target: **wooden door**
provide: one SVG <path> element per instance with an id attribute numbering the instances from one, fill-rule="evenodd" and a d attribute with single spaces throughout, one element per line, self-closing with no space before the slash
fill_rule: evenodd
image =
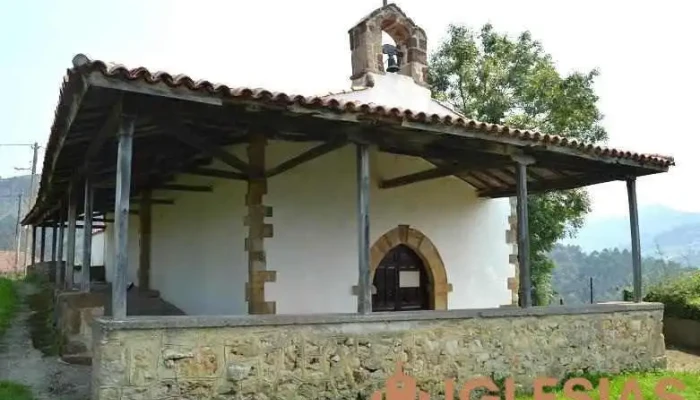
<path id="1" fill-rule="evenodd" d="M 372 308 L 374 312 L 387 311 L 403 311 L 429 309 L 428 292 L 429 282 L 423 262 L 415 252 L 405 245 L 399 245 L 394 248 L 383 258 L 374 274 L 373 284 L 376 288 L 376 292 L 372 297 Z"/>

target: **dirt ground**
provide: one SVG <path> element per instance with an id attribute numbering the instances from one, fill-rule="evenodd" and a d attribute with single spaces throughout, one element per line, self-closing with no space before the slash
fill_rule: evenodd
<path id="1" fill-rule="evenodd" d="M 668 369 L 676 371 L 695 371 L 700 373 L 700 350 L 692 350 L 676 348 L 669 346 L 666 352 L 668 365 Z"/>
<path id="2" fill-rule="evenodd" d="M 32 284 L 20 283 L 18 287 L 20 298 L 20 307 L 12 325 L 6 332 L 0 343 L 0 380 L 8 380 L 23 384 L 31 388 L 37 400 L 89 400 L 89 394 L 90 366 L 71 365 L 63 362 L 57 357 L 46 357 L 33 346 L 28 322 L 31 312 L 27 305 L 26 298 L 37 290 Z"/>

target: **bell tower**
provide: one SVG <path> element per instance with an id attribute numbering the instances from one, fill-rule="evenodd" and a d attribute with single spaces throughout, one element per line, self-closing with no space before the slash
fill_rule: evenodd
<path id="1" fill-rule="evenodd" d="M 399 7 L 392 3 L 385 5 L 374 11 L 364 18 L 349 31 L 352 66 L 352 75 L 353 87 L 363 87 L 372 86 L 371 74 L 383 74 L 395 73 L 412 78 L 415 83 L 427 88 L 427 39 L 424 31 L 411 20 Z M 395 42 L 396 46 L 382 43 L 382 32 L 387 33 Z M 387 66 L 384 62 L 384 55 L 387 55 Z"/>

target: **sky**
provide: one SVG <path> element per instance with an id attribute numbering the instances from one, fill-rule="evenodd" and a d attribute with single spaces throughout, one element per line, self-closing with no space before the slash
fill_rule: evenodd
<path id="1" fill-rule="evenodd" d="M 80 53 L 96 59 L 166 71 L 234 86 L 264 87 L 270 90 L 309 95 L 349 89 L 351 72 L 348 29 L 381 4 L 381 0 L 330 1 L 326 0 L 191 1 L 163 0 L 121 0 L 117 2 L 86 0 L 26 0 L 4 3 L 0 9 L 0 75 L 4 80 L 0 97 L 0 144 L 37 142 L 45 147 L 64 75 L 74 55 Z M 451 22 L 476 28 L 490 21 L 498 31 L 515 34 L 528 29 L 553 57 L 562 73 L 598 68 L 602 72 L 595 85 L 611 147 L 675 156 L 678 165 L 666 174 L 640 178 L 637 191 L 640 205 L 662 205 L 677 209 L 700 212 L 695 171 L 700 171 L 700 158 L 696 154 L 700 140 L 691 119 L 700 104 L 698 74 L 700 27 L 695 18 L 700 14 L 700 3 L 682 0 L 650 1 L 462 0 L 399 0 L 395 1 L 427 34 L 429 52 L 437 47 Z M 590 187 L 593 204 L 593 218 L 627 214 L 627 197 L 623 181 Z M 32 148 L 0 146 L 0 176 L 5 177 L 25 173 L 14 169 L 31 167 Z M 43 147 L 39 154 L 39 169 L 43 155 Z"/>

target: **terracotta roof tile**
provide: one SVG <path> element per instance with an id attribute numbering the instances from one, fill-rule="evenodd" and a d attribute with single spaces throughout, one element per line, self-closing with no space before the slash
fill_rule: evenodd
<path id="1" fill-rule="evenodd" d="M 233 88 L 223 84 L 218 84 L 205 80 L 195 80 L 184 74 L 173 75 L 163 71 L 150 72 L 146 67 L 129 68 L 120 64 L 108 63 L 98 60 L 91 60 L 81 54 L 74 59 L 75 69 L 86 71 L 100 71 L 104 76 L 131 81 L 140 80 L 151 84 L 162 83 L 174 88 L 185 87 L 189 90 L 232 98 L 241 98 L 270 103 L 296 105 L 308 108 L 324 108 L 345 113 L 359 113 L 382 117 L 386 117 L 430 124 L 440 124 L 448 126 L 454 126 L 495 136 L 503 136 L 550 145 L 566 147 L 593 154 L 637 161 L 662 166 L 676 165 L 673 158 L 656 154 L 644 154 L 585 143 L 575 139 L 528 130 L 521 130 L 502 125 L 485 123 L 467 118 L 455 118 L 448 115 L 428 114 L 420 111 L 373 104 L 365 104 L 352 101 L 344 101 L 333 98 L 333 94 L 322 96 L 303 96 L 270 91 L 262 88 L 237 87 Z"/>

